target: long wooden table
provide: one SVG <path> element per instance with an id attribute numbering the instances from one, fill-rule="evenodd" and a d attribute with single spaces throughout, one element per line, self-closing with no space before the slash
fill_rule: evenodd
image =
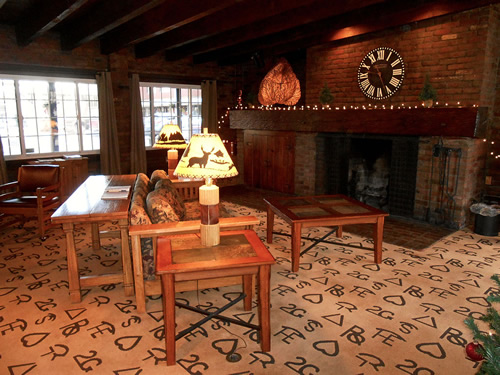
<path id="1" fill-rule="evenodd" d="M 300 259 L 301 232 L 303 227 L 332 226 L 338 226 L 336 231 L 337 237 L 342 237 L 342 225 L 374 223 L 374 261 L 379 264 L 382 260 L 382 244 L 384 220 L 388 213 L 365 204 L 344 195 L 329 195 L 294 197 L 283 197 L 264 200 L 267 206 L 267 242 L 272 243 L 273 236 L 274 214 L 278 215 L 291 225 L 292 249 L 292 272 L 298 272 Z"/>
<path id="2" fill-rule="evenodd" d="M 103 175 L 90 176 L 56 211 L 52 216 L 52 222 L 56 224 L 62 224 L 66 237 L 69 291 L 71 301 L 75 303 L 81 301 L 81 287 L 86 287 L 123 282 L 126 296 L 134 295 L 133 277 L 129 246 L 128 225 L 129 206 L 134 182 L 136 178 L 136 174 L 107 176 Z M 100 249 L 100 242 L 99 223 L 117 221 L 120 229 L 121 247 L 122 273 L 114 274 L 80 276 L 78 266 L 74 233 L 74 224 L 91 224 L 93 249 Z M 130 193 L 126 199 L 102 199 L 103 194 L 108 186 L 130 186 Z"/>

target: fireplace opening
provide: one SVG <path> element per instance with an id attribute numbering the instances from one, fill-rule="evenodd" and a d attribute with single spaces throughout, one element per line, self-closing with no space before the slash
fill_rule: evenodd
<path id="1" fill-rule="evenodd" d="M 345 194 L 372 206 L 383 210 L 393 215 L 408 217 L 413 217 L 414 210 L 418 156 L 418 137 L 335 134 L 324 133 L 317 137 L 317 149 L 322 151 L 317 157 L 316 176 L 316 186 L 322 186 L 315 191 L 321 194 Z"/>
<path id="2" fill-rule="evenodd" d="M 389 208 L 389 191 L 392 141 L 388 140 L 383 140 L 351 139 L 351 148 L 348 163 L 348 195 L 362 202 L 374 207 L 387 211 Z"/>

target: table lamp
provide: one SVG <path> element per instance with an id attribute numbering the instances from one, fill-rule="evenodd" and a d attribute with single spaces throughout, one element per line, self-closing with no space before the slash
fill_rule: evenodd
<path id="1" fill-rule="evenodd" d="M 163 126 L 157 140 L 153 146 L 153 148 L 161 148 L 168 149 L 167 155 L 168 175 L 171 180 L 173 177 L 173 173 L 178 163 L 178 149 L 185 149 L 187 145 L 183 137 L 180 129 L 178 125 L 170 123 Z"/>
<path id="2" fill-rule="evenodd" d="M 201 243 L 205 246 L 214 246 L 220 243 L 219 206 L 219 189 L 213 181 L 213 179 L 222 178 L 227 178 L 237 176 L 238 172 L 218 134 L 208 134 L 206 127 L 203 134 L 197 134 L 193 135 L 188 146 L 182 156 L 174 173 L 177 177 L 198 178 L 205 178 L 205 185 L 201 186 L 199 190 L 199 195 L 201 219 Z"/>

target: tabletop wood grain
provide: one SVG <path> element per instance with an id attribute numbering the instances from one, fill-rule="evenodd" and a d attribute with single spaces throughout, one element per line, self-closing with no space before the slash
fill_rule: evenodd
<path id="1" fill-rule="evenodd" d="M 136 176 L 134 173 L 127 175 L 99 175 L 89 176 L 85 182 L 61 205 L 51 217 L 53 222 L 57 224 L 67 222 L 91 222 L 127 218 L 130 200 L 133 188 L 131 188 L 128 198 L 121 200 L 110 200 L 102 199 L 103 194 L 107 186 L 133 186 Z"/>

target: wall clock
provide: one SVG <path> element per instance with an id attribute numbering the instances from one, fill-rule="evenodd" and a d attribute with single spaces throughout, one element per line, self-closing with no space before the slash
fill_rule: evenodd
<path id="1" fill-rule="evenodd" d="M 393 49 L 388 47 L 380 47 L 368 52 L 361 62 L 358 71 L 358 83 L 360 88 L 364 95 L 372 99 L 379 100 L 385 99 L 395 94 L 402 84 L 404 77 L 404 63 L 399 53 Z"/>

